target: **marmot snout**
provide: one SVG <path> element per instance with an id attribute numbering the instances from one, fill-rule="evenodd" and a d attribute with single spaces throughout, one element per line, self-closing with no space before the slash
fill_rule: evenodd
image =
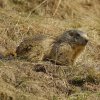
<path id="1" fill-rule="evenodd" d="M 36 62 L 42 60 L 49 60 L 55 63 L 56 64 L 65 65 L 74 64 L 75 61 L 77 57 L 84 49 L 88 41 L 87 35 L 81 31 L 77 30 L 70 30 L 68 31 L 67 31 L 55 38 L 56 39 L 52 38 L 46 37 L 42 35 L 33 36 L 33 38 L 28 38 L 26 39 L 22 42 L 21 43 L 18 47 L 16 51 L 16 52 L 18 56 L 26 59 L 30 61 Z"/>

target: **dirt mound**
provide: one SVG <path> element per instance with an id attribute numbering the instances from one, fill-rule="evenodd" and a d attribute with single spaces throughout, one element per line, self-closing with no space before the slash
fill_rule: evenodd
<path id="1" fill-rule="evenodd" d="M 91 76 L 90 68 L 87 72 L 84 67 L 81 67 L 81 71 L 79 67 L 65 66 L 60 66 L 54 65 L 49 62 L 33 63 L 22 61 L 15 60 L 9 61 L 2 60 L 2 64 L 0 67 L 1 72 L 0 75 L 0 79 L 1 85 L 0 83 L 0 88 L 2 91 L 0 92 L 0 96 L 2 99 L 3 100 L 27 100 L 27 98 L 29 98 L 28 100 L 33 100 L 31 99 L 38 100 L 36 99 L 43 100 L 50 100 L 53 98 L 57 98 L 57 100 L 61 100 L 61 99 L 65 100 L 65 99 L 70 97 L 72 94 L 81 92 L 81 90 L 93 92 L 98 92 L 100 88 L 99 87 L 99 82 L 100 76 L 96 74 Z M 97 98 L 99 98 L 99 97 L 96 93 Z M 81 75 L 80 73 L 85 73 Z M 77 75 L 76 77 L 76 73 L 78 73 Z M 93 68 L 92 73 L 94 70 Z M 5 92 L 3 91 L 4 89 L 5 91 Z M 88 96 L 87 97 L 88 99 Z"/>

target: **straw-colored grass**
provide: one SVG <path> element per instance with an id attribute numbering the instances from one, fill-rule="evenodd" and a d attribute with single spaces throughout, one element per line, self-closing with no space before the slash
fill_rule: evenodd
<path id="1" fill-rule="evenodd" d="M 0 97 L 3 100 L 99 100 L 100 98 L 100 16 L 100 0 L 0 0 L 0 60 L 1 58 L 0 65 Z M 28 62 L 25 60 L 21 60 L 16 57 L 16 48 L 24 38 L 28 37 L 32 37 L 33 35 L 38 33 L 46 35 L 49 37 L 55 37 L 63 32 L 69 29 L 78 29 L 86 32 L 89 38 L 89 42 L 86 47 L 85 51 L 79 56 L 77 60 L 76 65 L 72 66 L 58 66 L 54 65 L 49 62 L 42 62 L 36 63 Z"/>

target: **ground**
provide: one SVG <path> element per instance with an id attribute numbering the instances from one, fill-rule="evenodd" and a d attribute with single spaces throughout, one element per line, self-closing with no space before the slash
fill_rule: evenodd
<path id="1" fill-rule="evenodd" d="M 67 0 L 49 0 L 51 1 L 43 0 L 6 0 L 0 0 L 0 99 L 3 100 L 99 100 L 100 98 L 100 17 L 99 19 L 100 13 L 100 0 L 73 0 L 75 1 Z M 20 59 L 16 57 L 16 49 L 22 40 L 27 37 L 32 37 L 33 35 L 38 33 L 43 34 L 49 37 L 54 37 L 69 29 L 78 29 L 82 31 L 86 32 L 89 38 L 89 41 L 84 52 L 79 56 L 75 65 L 73 66 L 63 66 L 55 65 L 49 62 L 45 62 L 41 61 L 42 62 L 35 63 Z"/>

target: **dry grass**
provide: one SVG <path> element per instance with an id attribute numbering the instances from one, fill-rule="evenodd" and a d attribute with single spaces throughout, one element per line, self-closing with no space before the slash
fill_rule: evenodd
<path id="1" fill-rule="evenodd" d="M 4 100 L 60 100 L 99 100 L 100 98 L 100 17 L 99 19 L 100 13 L 100 0 L 0 0 L 0 58 L 4 58 L 0 62 L 0 97 Z M 78 29 L 83 31 L 87 33 L 89 38 L 89 42 L 85 50 L 82 55 L 78 58 L 75 66 L 58 66 L 54 65 L 49 62 L 44 62 L 34 63 L 28 62 L 24 60 L 22 61 L 12 56 L 16 56 L 16 51 L 15 53 L 16 48 L 25 37 L 30 37 L 37 33 L 41 33 L 50 37 L 54 37 L 62 33 L 63 31 L 69 29 Z"/>

